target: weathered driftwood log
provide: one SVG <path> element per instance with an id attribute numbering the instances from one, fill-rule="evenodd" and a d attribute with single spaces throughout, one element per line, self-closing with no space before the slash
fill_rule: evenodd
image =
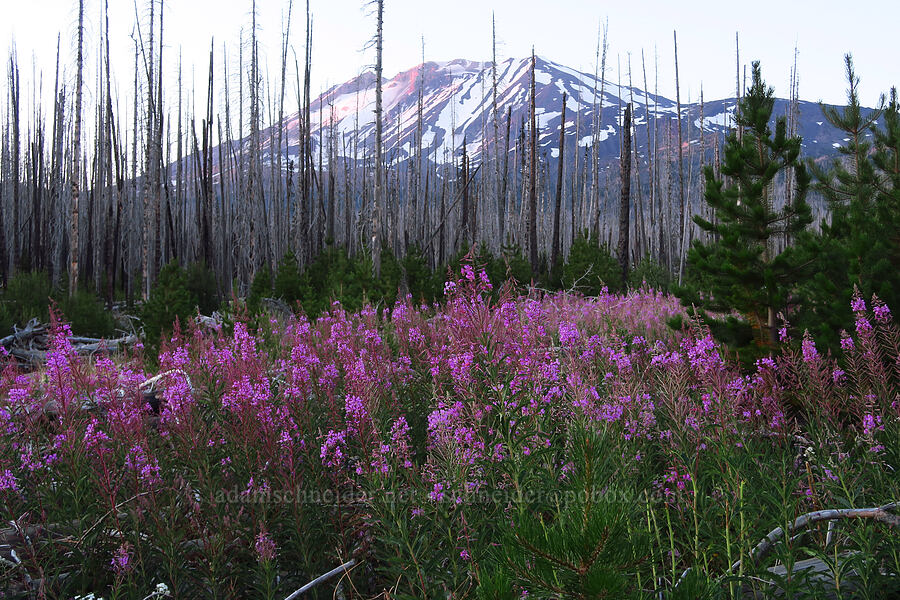
<path id="1" fill-rule="evenodd" d="M 210 329 L 217 330 L 221 328 L 223 324 L 223 319 L 220 313 L 217 311 L 212 313 L 212 315 L 208 316 L 200 314 L 195 317 L 195 321 L 202 326 Z"/>
<path id="2" fill-rule="evenodd" d="M 791 540 L 797 539 L 806 534 L 805 528 L 818 522 L 829 522 L 827 544 L 833 539 L 833 526 L 835 521 L 847 519 L 870 519 L 894 527 L 900 526 L 900 517 L 890 513 L 899 505 L 893 502 L 879 507 L 856 509 L 829 509 L 810 512 L 795 519 L 788 529 Z M 759 564 L 785 535 L 783 527 L 776 527 L 752 549 L 747 560 L 753 564 Z M 819 559 L 813 558 L 794 563 L 793 573 L 806 572 L 815 576 L 825 571 L 827 566 Z M 770 573 L 783 576 L 787 573 L 785 567 L 777 566 L 767 569 Z M 675 585 L 676 589 L 693 569 L 689 567 L 681 575 Z M 743 561 L 738 559 L 731 567 L 728 573 L 737 573 Z M 745 590 L 744 597 L 755 598 L 756 591 Z M 772 581 L 760 580 L 768 586 L 775 585 Z"/>
<path id="3" fill-rule="evenodd" d="M 23 329 L 16 328 L 13 334 L 0 339 L 0 345 L 13 357 L 25 366 L 33 366 L 41 364 L 46 361 L 49 344 L 47 327 L 33 318 Z M 137 343 L 138 337 L 133 334 L 126 334 L 119 338 L 107 339 L 78 336 L 71 336 L 69 340 L 74 351 L 80 355 L 91 355 L 101 352 L 115 353 L 121 351 L 124 347 Z"/>
<path id="4" fill-rule="evenodd" d="M 32 318 L 26 325 L 24 329 L 19 329 L 14 325 L 14 333 L 10 335 L 0 339 L 0 345 L 7 349 L 14 344 L 27 342 L 37 336 L 46 334 L 46 327 L 39 322 L 36 318 Z"/>
<path id="5" fill-rule="evenodd" d="M 351 558 L 349 561 L 322 575 L 311 581 L 289 595 L 285 600 L 295 600 L 301 596 L 304 593 L 319 584 L 332 578 L 337 575 L 345 572 L 354 566 L 357 562 L 355 558 Z"/>
<path id="6" fill-rule="evenodd" d="M 816 511 L 805 514 L 795 519 L 789 528 L 787 533 L 792 534 L 798 530 L 818 522 L 822 522 L 849 519 L 870 519 L 887 525 L 891 527 L 900 527 L 900 517 L 889 512 L 897 508 L 897 503 L 890 503 L 879 507 L 852 509 L 829 509 Z M 765 557 L 785 535 L 784 528 L 777 527 L 764 537 L 750 553 L 749 557 L 750 561 L 757 563 L 764 559 Z M 732 564 L 731 571 L 736 572 L 742 564 L 740 560 Z"/>
<path id="7" fill-rule="evenodd" d="M 286 318 L 291 316 L 293 312 L 290 306 L 280 298 L 274 298 L 266 297 L 261 300 L 262 304 L 269 310 L 278 316 Z"/>

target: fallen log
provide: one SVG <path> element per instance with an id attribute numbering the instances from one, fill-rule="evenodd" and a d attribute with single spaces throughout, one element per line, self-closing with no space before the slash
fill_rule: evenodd
<path id="1" fill-rule="evenodd" d="M 351 558 L 349 561 L 322 575 L 311 581 L 289 595 L 285 600 L 295 600 L 301 596 L 304 593 L 319 584 L 337 575 L 346 572 L 357 563 L 356 558 Z"/>
<path id="2" fill-rule="evenodd" d="M 46 361 L 50 343 L 48 327 L 35 319 L 31 319 L 24 328 L 14 327 L 13 334 L 0 339 L 0 345 L 6 350 L 8 355 L 14 358 L 22 368 L 34 367 Z M 135 344 L 139 338 L 133 333 L 124 335 L 118 338 L 108 339 L 79 336 L 70 336 L 68 340 L 77 355 L 92 355 L 100 352 L 115 353 L 130 345 Z"/>
<path id="3" fill-rule="evenodd" d="M 798 517 L 789 527 L 787 533 L 791 534 L 800 529 L 821 522 L 849 519 L 870 519 L 887 525 L 891 527 L 900 527 L 900 517 L 889 512 L 897 508 L 897 503 L 892 503 L 878 507 L 855 509 L 828 509 L 811 512 Z M 757 563 L 765 557 L 785 535 L 783 527 L 777 527 L 762 539 L 753 549 L 748 557 L 751 562 Z M 739 560 L 731 566 L 731 572 L 736 572 L 743 562 Z"/>
<path id="4" fill-rule="evenodd" d="M 262 299 L 262 304 L 269 310 L 279 317 L 287 318 L 293 315 L 293 311 L 289 305 L 279 298 L 266 297 Z"/>
<path id="5" fill-rule="evenodd" d="M 118 352 L 124 348 L 137 342 L 137 336 L 130 334 L 122 337 L 108 340 L 88 338 L 79 338 L 85 340 L 94 340 L 89 342 L 73 343 L 73 348 L 79 355 L 92 354 L 103 351 L 112 353 Z"/>
<path id="6" fill-rule="evenodd" d="M 209 328 L 209 329 L 218 330 L 223 326 L 223 320 L 221 315 L 217 310 L 209 316 L 200 314 L 195 317 L 195 321 L 201 326 Z"/>
<path id="7" fill-rule="evenodd" d="M 26 324 L 25 328 L 20 330 L 17 326 L 14 326 L 14 333 L 10 335 L 0 339 L 0 345 L 7 349 L 15 344 L 27 342 L 37 336 L 46 334 L 46 327 L 39 322 L 35 317 Z"/>

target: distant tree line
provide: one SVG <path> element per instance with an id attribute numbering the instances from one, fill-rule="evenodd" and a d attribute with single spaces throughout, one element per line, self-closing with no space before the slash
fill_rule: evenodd
<path id="1" fill-rule="evenodd" d="M 569 278 L 578 263 L 592 276 L 602 275 L 614 288 L 633 278 L 634 266 L 697 289 L 704 262 L 728 260 L 702 250 L 731 239 L 728 216 L 761 186 L 766 215 L 787 215 L 784 228 L 766 220 L 762 262 L 769 265 L 806 251 L 805 263 L 813 264 L 814 244 L 805 242 L 805 223 L 812 222 L 820 253 L 835 252 L 835 236 L 859 236 L 876 213 L 881 242 L 891 245 L 896 239 L 885 203 L 896 195 L 890 156 L 892 101 L 884 110 L 873 150 L 864 138 L 875 117 L 862 118 L 854 86 L 848 114 L 826 113 L 828 120 L 852 135 L 845 160 L 830 168 L 813 169 L 813 189 L 829 200 L 829 217 L 793 213 L 803 204 L 805 166 L 794 153 L 798 115 L 796 73 L 792 73 L 790 109 L 781 124 L 791 157 L 751 186 L 730 152 L 768 135 L 748 113 L 737 119 L 725 145 L 713 134 L 704 140 L 701 92 L 700 144 L 684 143 L 676 56 L 677 119 L 659 119 L 656 105 L 620 101 L 621 150 L 618 168 L 601 168 L 598 148 L 608 56 L 606 25 L 598 36 L 595 100 L 590 127 L 593 143 L 566 156 L 566 96 L 562 100 L 556 173 L 538 145 L 535 58 L 532 54 L 527 120 L 516 124 L 498 108 L 496 43 L 491 67 L 490 114 L 476 162 L 465 138 L 437 164 L 428 159 L 423 122 L 424 61 L 418 82 L 417 123 L 408 160 L 400 161 L 383 147 L 383 131 L 391 126 L 381 108 L 383 0 L 375 0 L 375 136 L 339 136 L 333 117 L 328 127 L 311 123 L 312 18 L 306 2 L 304 53 L 290 52 L 294 4 L 288 0 L 278 73 L 272 78 L 260 64 L 256 0 L 250 0 L 250 29 L 241 33 L 237 58 L 211 42 L 205 88 L 185 90 L 179 59 L 177 90 L 164 86 L 163 57 L 166 51 L 164 2 L 148 0 L 134 33 L 134 64 L 129 93 L 116 92 L 123 77 L 110 71 L 108 0 L 103 5 L 99 39 L 94 50 L 95 82 L 85 82 L 84 2 L 79 0 L 75 85 L 68 87 L 58 50 L 50 117 L 43 114 L 37 91 L 32 107 L 21 107 L 18 56 L 11 50 L 0 165 L 0 281 L 5 286 L 16 273 L 45 272 L 54 288 L 96 292 L 108 305 L 117 300 L 148 301 L 167 264 L 183 269 L 198 263 L 212 272 L 216 298 L 250 295 L 255 281 L 293 262 L 299 274 L 341 260 L 370 265 L 375 282 L 384 272 L 386 256 L 398 267 L 397 287 L 410 290 L 410 258 L 430 272 L 442 273 L 448 263 L 473 248 L 507 264 L 528 264 L 528 277 L 550 288 L 585 283 L 584 273 Z M 778 314 L 800 301 L 793 287 L 745 310 L 758 315 L 760 329 L 771 331 Z M 862 280 L 896 266 L 868 267 L 845 255 L 846 269 L 858 286 L 875 285 Z M 822 312 L 826 302 L 821 289 L 804 293 Z M 588 129 L 576 110 L 575 139 Z M 298 128 L 297 145 L 289 145 L 288 126 Z M 735 96 L 742 96 L 739 58 Z M 185 98 L 205 99 L 200 110 Z M 290 56 L 297 80 L 288 81 Z M 600 269 L 610 256 L 618 267 Z M 647 71 L 642 54 L 643 83 L 647 89 Z M 637 136 L 639 117 L 647 135 Z M 322 119 L 330 98 L 320 101 Z"/>

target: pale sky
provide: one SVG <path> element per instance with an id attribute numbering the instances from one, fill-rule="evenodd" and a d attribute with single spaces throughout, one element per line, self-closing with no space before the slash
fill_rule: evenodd
<path id="1" fill-rule="evenodd" d="M 850 5 L 836 0 L 758 0 L 751 2 L 636 0 L 632 2 L 575 0 L 385 0 L 384 73 L 388 78 L 421 62 L 421 41 L 424 36 L 426 60 L 491 59 L 491 13 L 496 16 L 499 59 L 529 56 L 533 44 L 538 55 L 593 74 L 600 21 L 608 21 L 609 48 L 607 76 L 616 80 L 621 63 L 623 84 L 627 82 L 627 60 L 631 56 L 634 84 L 642 87 L 641 50 L 645 52 L 649 88 L 654 91 L 654 61 L 658 59 L 659 93 L 675 98 L 673 30 L 677 30 L 682 101 L 698 101 L 701 85 L 707 100 L 735 95 L 735 32 L 739 32 L 741 64 L 761 59 L 764 77 L 779 96 L 786 96 L 796 45 L 801 99 L 841 103 L 846 99 L 842 54 L 852 52 L 861 81 L 861 103 L 873 106 L 879 95 L 900 82 L 900 64 L 896 59 L 900 3 L 893 0 L 858 0 Z M 240 29 L 249 30 L 251 0 L 165 0 L 165 58 L 167 76 L 173 84 L 178 51 L 182 51 L 186 85 L 189 89 L 193 64 L 198 110 L 202 110 L 210 39 L 215 38 L 217 80 L 220 84 L 223 43 L 234 73 Z M 24 102 L 31 95 L 32 63 L 42 72 L 45 101 L 52 93 L 57 34 L 61 34 L 61 61 L 69 82 L 74 82 L 75 30 L 78 0 L 3 0 L 0 43 L 7 53 L 14 39 L 18 52 Z M 309 0 L 313 20 L 312 95 L 355 76 L 374 62 L 374 50 L 364 48 L 374 33 L 373 7 L 360 0 Z M 124 99 L 132 86 L 134 51 L 131 35 L 135 19 L 134 0 L 108 0 L 114 75 Z M 288 0 L 257 0 L 262 52 L 267 57 L 270 78 L 277 79 L 282 20 L 287 11 Z M 102 0 L 86 0 L 86 60 L 96 62 L 101 29 Z M 291 42 L 303 64 L 305 0 L 295 0 Z M 91 67 L 85 78 L 88 93 L 93 85 Z M 146 20 L 146 0 L 138 0 L 141 16 Z M 173 101 L 175 88 L 167 83 L 168 101 Z M 289 106 L 295 103 L 296 92 L 288 92 Z M 6 96 L 5 76 L 0 86 Z"/>

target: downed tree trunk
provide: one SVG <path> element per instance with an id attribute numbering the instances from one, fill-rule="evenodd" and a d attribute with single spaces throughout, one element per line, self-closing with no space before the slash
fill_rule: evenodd
<path id="1" fill-rule="evenodd" d="M 46 335 L 46 327 L 39 322 L 35 317 L 27 323 L 25 328 L 20 330 L 15 325 L 13 334 L 0 339 L 0 346 L 8 349 L 13 345 L 27 342 L 38 336 Z"/>
<path id="2" fill-rule="evenodd" d="M 788 529 L 788 533 L 792 534 L 799 529 L 820 522 L 847 519 L 871 519 L 877 522 L 883 523 L 891 527 L 900 527 L 900 517 L 889 512 L 897 508 L 897 503 L 890 503 L 879 507 L 856 509 L 828 509 L 811 512 L 798 517 Z M 750 552 L 749 560 L 756 563 L 763 559 L 785 535 L 783 528 L 778 527 L 773 530 Z M 730 569 L 733 573 L 742 565 L 739 559 Z"/>
<path id="3" fill-rule="evenodd" d="M 898 508 L 898 503 L 892 502 L 879 507 L 855 509 L 827 509 L 807 513 L 796 518 L 787 531 L 791 540 L 801 537 L 807 531 L 795 532 L 820 522 L 829 522 L 829 531 L 826 544 L 830 543 L 832 535 L 831 527 L 835 521 L 849 519 L 868 519 L 885 524 L 889 527 L 900 527 L 900 517 L 889 512 Z M 775 547 L 780 540 L 786 536 L 783 527 L 776 527 L 752 549 L 746 561 L 754 565 L 759 564 Z M 823 575 L 830 567 L 816 557 L 795 563 L 791 572 L 793 574 L 804 572 L 818 577 L 820 581 L 827 581 L 827 575 Z M 781 565 L 766 570 L 771 573 L 782 577 L 787 575 L 787 569 Z M 678 588 L 694 568 L 690 567 L 684 571 L 673 588 Z M 746 588 L 741 595 L 746 598 L 757 598 L 757 591 Z M 738 573 L 743 560 L 737 560 L 729 569 L 729 574 Z M 756 580 L 768 586 L 774 586 L 776 582 L 765 580 Z M 846 557 L 853 553 L 846 553 Z"/>
<path id="4" fill-rule="evenodd" d="M 296 600 L 303 594 L 317 585 L 332 578 L 337 575 L 347 571 L 357 563 L 356 558 L 351 558 L 350 560 L 311 581 L 287 596 L 285 600 Z"/>
<path id="5" fill-rule="evenodd" d="M 50 342 L 49 337 L 49 328 L 35 319 L 30 320 L 22 330 L 15 326 L 13 334 L 0 339 L 0 344 L 7 353 L 18 361 L 23 367 L 32 367 L 45 363 Z M 74 351 L 80 355 L 91 355 L 101 352 L 116 353 L 138 341 L 138 337 L 133 334 L 126 334 L 119 338 L 107 339 L 79 336 L 69 336 L 69 341 Z"/>

